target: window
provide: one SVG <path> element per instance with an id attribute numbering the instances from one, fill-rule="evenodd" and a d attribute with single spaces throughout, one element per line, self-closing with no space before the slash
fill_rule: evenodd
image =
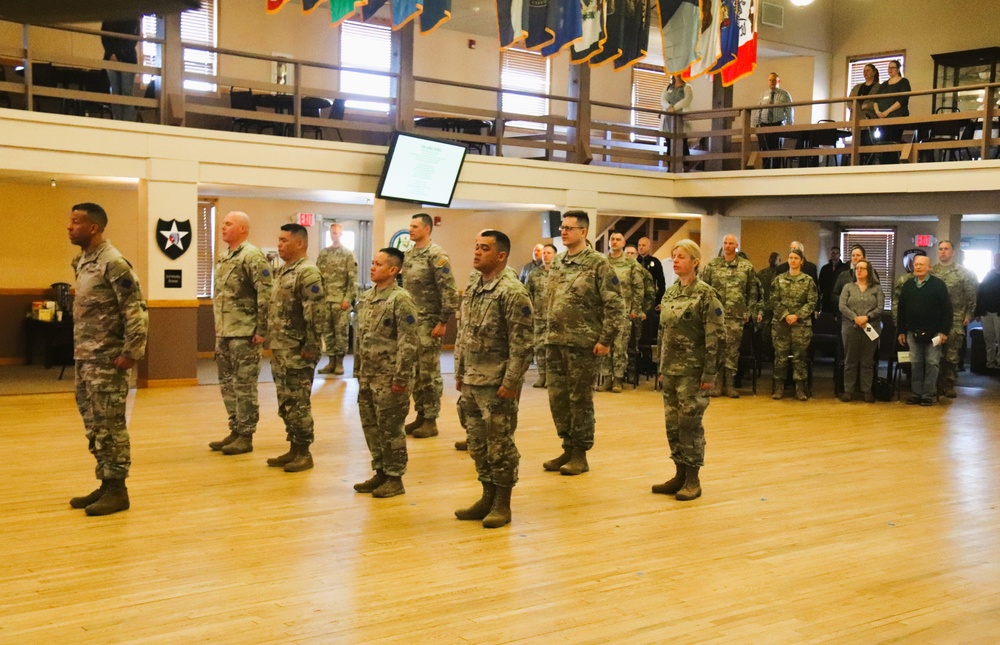
<path id="1" fill-rule="evenodd" d="M 197 241 L 197 298 L 210 298 L 214 296 L 214 266 L 216 201 L 198 201 Z"/>
<path id="2" fill-rule="evenodd" d="M 346 21 L 341 24 L 340 63 L 346 67 L 368 69 L 381 72 L 389 72 L 391 68 L 391 31 L 389 27 L 352 21 Z M 342 92 L 385 98 L 391 97 L 391 79 L 388 75 L 367 74 L 359 72 L 341 71 L 340 76 L 340 88 Z M 390 104 L 383 102 L 351 100 L 346 100 L 346 107 L 388 113 Z"/>
<path id="3" fill-rule="evenodd" d="M 840 247 L 845 258 L 849 258 L 851 248 L 855 245 L 861 245 L 865 250 L 865 255 L 876 272 L 885 297 L 884 308 L 888 310 L 891 306 L 892 293 L 895 280 L 894 274 L 895 262 L 895 231 L 891 229 L 849 229 L 841 232 Z"/>
<path id="4" fill-rule="evenodd" d="M 549 112 L 549 103 L 548 98 L 509 93 L 510 89 L 548 95 L 550 88 L 550 71 L 549 60 L 537 52 L 514 49 L 507 49 L 502 52 L 501 71 L 502 109 L 504 113 L 538 116 L 546 116 Z M 531 122 L 513 122 L 514 127 L 544 128 L 544 125 Z"/>
<path id="5" fill-rule="evenodd" d="M 663 90 L 668 86 L 669 78 L 663 71 L 639 66 L 634 66 L 632 72 L 632 91 L 631 106 L 637 108 L 660 110 L 662 106 L 660 100 Z M 660 130 L 660 118 L 658 114 L 633 111 L 631 115 L 631 126 Z M 632 141 L 656 142 L 657 137 L 637 135 L 633 134 Z"/>
<path id="6" fill-rule="evenodd" d="M 199 45 L 213 47 L 217 46 L 217 0 L 202 0 L 201 8 L 183 12 L 181 16 L 181 40 L 186 44 Z M 214 76 L 217 70 L 217 55 L 213 52 L 184 48 L 184 73 Z M 143 65 L 154 67 L 161 67 L 161 45 L 149 42 L 142 42 Z M 142 17 L 141 30 L 143 38 L 162 37 L 163 33 L 156 16 L 148 15 Z M 184 79 L 184 89 L 216 92 L 216 84 L 199 79 Z M 144 82 L 149 83 L 148 75 L 144 75 Z"/>
<path id="7" fill-rule="evenodd" d="M 899 51 L 873 55 L 866 55 L 848 58 L 847 86 L 845 96 L 849 95 L 854 86 L 865 81 L 863 71 L 865 66 L 870 63 L 874 65 L 879 72 L 879 82 L 884 82 L 889 78 L 888 65 L 890 61 L 898 59 L 903 67 L 899 72 L 905 76 L 905 52 Z"/>

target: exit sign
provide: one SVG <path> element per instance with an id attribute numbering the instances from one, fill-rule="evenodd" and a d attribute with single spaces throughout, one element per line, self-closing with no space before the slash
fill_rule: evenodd
<path id="1" fill-rule="evenodd" d="M 928 248 L 934 246 L 934 238 L 932 235 L 928 235 L 916 235 L 914 239 L 915 246 L 922 248 Z"/>
<path id="2" fill-rule="evenodd" d="M 309 227 L 313 226 L 314 217 L 314 213 L 303 213 L 299 212 L 298 215 L 298 224 L 305 227 Z"/>

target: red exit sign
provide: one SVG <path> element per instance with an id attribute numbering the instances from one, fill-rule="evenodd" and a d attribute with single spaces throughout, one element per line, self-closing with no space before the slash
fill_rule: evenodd
<path id="1" fill-rule="evenodd" d="M 928 248 L 934 246 L 934 237 L 931 235 L 915 235 L 915 246 L 922 248 Z"/>
<path id="2" fill-rule="evenodd" d="M 298 215 L 298 224 L 305 227 L 309 227 L 313 226 L 314 218 L 314 213 L 303 213 L 299 212 Z"/>

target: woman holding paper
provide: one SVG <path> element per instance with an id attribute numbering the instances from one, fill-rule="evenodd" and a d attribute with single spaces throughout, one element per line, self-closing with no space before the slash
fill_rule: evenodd
<path id="1" fill-rule="evenodd" d="M 875 401 L 872 391 L 874 352 L 875 345 L 881 325 L 879 321 L 884 305 L 884 294 L 875 278 L 871 265 L 867 260 L 859 260 L 855 266 L 855 281 L 844 288 L 840 296 L 839 307 L 842 317 L 842 335 L 845 353 L 845 361 L 843 373 L 843 392 L 839 399 L 844 402 L 851 402 L 857 378 L 860 372 L 860 388 L 866 402 L 870 403 Z"/>

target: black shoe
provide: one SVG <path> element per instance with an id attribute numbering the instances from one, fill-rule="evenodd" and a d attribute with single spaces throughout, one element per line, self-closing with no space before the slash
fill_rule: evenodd
<path id="1" fill-rule="evenodd" d="M 932 406 L 934 403 L 933 399 L 929 397 L 925 398 L 920 399 L 920 405 L 923 406 Z"/>
<path id="2" fill-rule="evenodd" d="M 916 395 L 912 395 L 907 399 L 906 403 L 909 405 L 916 405 L 921 403 L 921 399 L 920 397 Z"/>

